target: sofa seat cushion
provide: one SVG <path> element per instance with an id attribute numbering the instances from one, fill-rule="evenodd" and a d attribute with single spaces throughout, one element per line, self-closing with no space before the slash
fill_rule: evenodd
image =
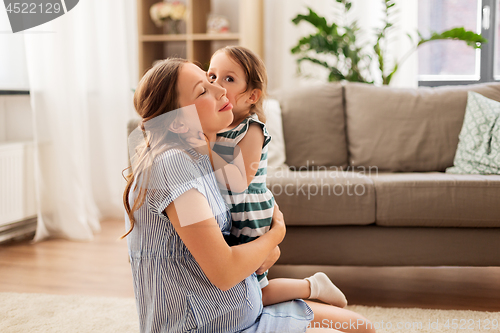
<path id="1" fill-rule="evenodd" d="M 294 171 L 284 168 L 272 171 L 268 169 L 268 188 L 273 192 L 275 199 L 284 215 L 286 225 L 367 225 L 375 222 L 375 193 L 372 180 L 367 176 L 351 172 L 317 171 Z"/>
<path id="2" fill-rule="evenodd" d="M 500 227 L 500 176 L 494 175 L 458 175 L 435 172 L 427 173 L 381 173 L 371 176 L 375 186 L 377 211 L 376 215 L 377 225 L 386 226 L 452 227 Z"/>

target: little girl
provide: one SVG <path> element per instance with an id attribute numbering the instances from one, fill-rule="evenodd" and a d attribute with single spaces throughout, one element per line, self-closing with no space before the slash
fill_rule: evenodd
<path id="1" fill-rule="evenodd" d="M 265 118 L 262 106 L 267 84 L 267 74 L 262 60 L 251 51 L 243 47 L 228 46 L 215 52 L 211 60 L 208 75 L 209 81 L 218 83 L 227 90 L 227 96 L 233 107 L 234 120 L 226 130 L 218 133 L 217 142 L 212 151 L 228 162 L 238 166 L 239 173 L 216 173 L 219 182 L 227 186 L 227 191 L 222 188 L 223 196 L 230 205 L 233 225 L 228 240 L 230 246 L 249 242 L 265 234 L 270 228 L 275 203 L 272 193 L 266 186 L 267 162 L 268 145 L 271 139 L 264 124 Z M 308 298 L 317 299 L 339 307 L 345 307 L 347 303 L 345 296 L 329 279 L 324 273 L 319 272 L 304 280 L 294 279 L 279 279 L 267 280 L 267 272 L 257 276 L 262 289 L 263 305 L 274 304 L 299 298 Z"/>

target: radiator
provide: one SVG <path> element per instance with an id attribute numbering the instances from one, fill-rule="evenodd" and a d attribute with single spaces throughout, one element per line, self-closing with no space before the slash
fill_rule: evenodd
<path id="1" fill-rule="evenodd" d="M 0 242 L 12 238 L 21 236 L 27 232 L 33 232 L 36 222 L 36 214 L 34 172 L 34 156 L 33 143 L 29 142 L 16 142 L 14 143 L 0 143 Z"/>

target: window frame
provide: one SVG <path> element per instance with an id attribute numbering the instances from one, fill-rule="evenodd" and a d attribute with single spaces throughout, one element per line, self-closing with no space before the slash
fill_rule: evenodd
<path id="1" fill-rule="evenodd" d="M 448 85 L 461 85 L 482 83 L 491 82 L 500 82 L 500 77 L 497 81 L 494 76 L 494 72 L 495 66 L 494 67 L 495 43 L 495 32 L 497 25 L 497 21 L 500 17 L 497 17 L 497 0 L 481 0 L 480 3 L 481 12 L 480 16 L 481 20 L 481 35 L 488 40 L 488 43 L 482 45 L 480 52 L 480 67 L 479 80 L 418 80 L 418 86 L 425 86 L 430 87 Z M 483 15 L 485 6 L 490 6 L 490 24 L 489 29 L 485 30 L 483 24 L 484 19 Z"/>

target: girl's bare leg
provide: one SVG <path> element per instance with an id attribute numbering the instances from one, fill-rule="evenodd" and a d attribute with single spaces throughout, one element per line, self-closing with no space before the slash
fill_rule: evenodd
<path id="1" fill-rule="evenodd" d="M 262 289 L 262 300 L 264 306 L 297 299 L 305 299 L 309 298 L 310 294 L 310 286 L 308 280 L 299 279 L 277 278 L 269 280 L 269 283 L 266 287 Z"/>
<path id="2" fill-rule="evenodd" d="M 330 329 L 330 332 L 368 333 L 375 333 L 372 323 L 367 319 L 361 315 L 352 311 L 345 309 L 325 304 L 304 300 L 311 308 L 314 314 L 314 318 L 310 325 L 311 328 L 326 329 Z"/>

